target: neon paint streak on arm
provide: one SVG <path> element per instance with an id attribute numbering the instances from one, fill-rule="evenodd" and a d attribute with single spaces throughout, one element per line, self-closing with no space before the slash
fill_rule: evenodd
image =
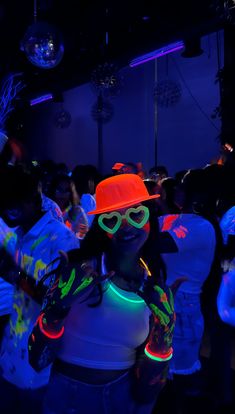
<path id="1" fill-rule="evenodd" d="M 173 314 L 174 311 L 174 299 L 173 294 L 171 288 L 169 291 L 169 303 L 171 307 L 172 311 Z"/>
<path id="2" fill-rule="evenodd" d="M 154 286 L 154 290 L 159 293 L 160 296 L 160 300 L 166 310 L 169 314 L 172 314 L 173 312 L 168 302 L 168 299 L 166 293 L 158 286 Z"/>
<path id="3" fill-rule="evenodd" d="M 169 321 L 170 323 L 170 318 L 162 311 L 155 305 L 154 304 L 150 304 L 150 308 L 153 312 L 155 316 L 159 319 L 161 325 L 168 325 Z"/>
<path id="4" fill-rule="evenodd" d="M 48 297 L 46 298 L 50 298 L 53 297 L 54 291 L 57 289 L 59 282 L 58 278 L 53 285 L 49 290 L 46 296 Z"/>
<path id="5" fill-rule="evenodd" d="M 58 287 L 61 289 L 61 294 L 60 299 L 62 299 L 66 296 L 67 296 L 71 289 L 73 283 L 75 279 L 76 273 L 75 274 L 75 269 L 72 269 L 68 282 L 63 282 L 62 277 L 61 278 L 59 281 Z"/>
<path id="6" fill-rule="evenodd" d="M 174 325 L 173 323 L 169 329 L 169 330 L 170 335 L 173 331 L 175 326 Z"/>
<path id="7" fill-rule="evenodd" d="M 86 278 L 82 281 L 82 282 L 73 293 L 73 295 L 76 295 L 77 294 L 87 287 L 91 284 L 94 278 L 91 276 Z"/>

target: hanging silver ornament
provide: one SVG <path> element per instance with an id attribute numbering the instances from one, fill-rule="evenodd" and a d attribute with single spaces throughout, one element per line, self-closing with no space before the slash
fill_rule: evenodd
<path id="1" fill-rule="evenodd" d="M 91 85 L 95 93 L 98 95 L 101 93 L 106 98 L 111 98 L 117 96 L 120 92 L 122 84 L 122 78 L 118 72 L 114 64 L 109 63 L 105 63 L 102 65 L 98 65 L 96 69 L 92 72 L 91 77 Z"/>
<path id="2" fill-rule="evenodd" d="M 22 41 L 21 48 L 24 52 L 31 63 L 36 66 L 43 69 L 51 69 L 55 67 L 59 64 L 63 57 L 64 53 L 64 46 L 61 34 L 56 27 L 46 22 L 36 22 L 29 27 L 26 32 Z"/>
<path id="3" fill-rule="evenodd" d="M 213 0 L 211 4 L 211 8 L 214 9 L 217 15 L 222 21 L 227 22 L 233 24 L 235 23 L 235 0 L 223 0 L 225 1 L 217 0 Z"/>
<path id="4" fill-rule="evenodd" d="M 100 99 L 98 98 L 97 102 L 92 106 L 91 115 L 94 121 L 99 122 L 105 123 L 109 122 L 112 118 L 114 113 L 113 105 L 108 101 L 103 99 Z"/>
<path id="5" fill-rule="evenodd" d="M 170 80 L 167 79 L 156 83 L 155 87 L 154 88 L 154 98 L 155 98 L 158 105 L 162 107 L 170 107 L 176 105 L 179 101 L 181 97 L 182 93 L 182 89 L 180 83 Z"/>
<path id="6" fill-rule="evenodd" d="M 54 118 L 55 125 L 57 128 L 64 129 L 69 127 L 71 123 L 71 115 L 69 112 L 62 108 L 62 109 L 58 111 L 55 115 L 55 120 Z"/>

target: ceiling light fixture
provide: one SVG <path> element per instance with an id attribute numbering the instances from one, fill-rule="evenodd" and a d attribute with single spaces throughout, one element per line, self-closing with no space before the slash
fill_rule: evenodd
<path id="1" fill-rule="evenodd" d="M 50 93 L 48 94 L 46 94 L 35 98 L 30 100 L 30 106 L 33 106 L 39 104 L 43 102 L 49 101 L 53 99 L 53 95 Z"/>
<path id="2" fill-rule="evenodd" d="M 179 42 L 172 43 L 168 45 L 162 47 L 149 53 L 143 55 L 132 60 L 129 64 L 130 67 L 134 67 L 142 64 L 155 59 L 159 58 L 163 56 L 174 52 L 180 50 L 184 48 L 184 42 L 182 41 L 177 41 Z"/>

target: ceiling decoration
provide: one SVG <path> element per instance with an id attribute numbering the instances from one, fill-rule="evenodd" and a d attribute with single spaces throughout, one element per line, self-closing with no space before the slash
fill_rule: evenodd
<path id="1" fill-rule="evenodd" d="M 64 51 L 64 47 L 62 37 L 60 32 L 56 28 L 56 27 L 46 22 L 36 22 L 30 26 L 27 30 L 23 39 L 21 47 L 29 61 L 29 62 L 38 67 L 44 69 L 51 69 L 57 66 L 61 61 L 63 57 Z"/>
<path id="2" fill-rule="evenodd" d="M 90 1 L 84 0 L 37 0 L 37 10 L 35 22 L 35 0 L 25 0 L 21 2 L 17 0 L 2 0 L 0 7 L 0 38 L 2 42 L 0 57 L 0 77 L 2 78 L 9 72 L 22 72 L 27 86 L 23 92 L 29 94 L 62 92 L 91 80 L 97 89 L 102 88 L 102 92 L 115 93 L 119 90 L 119 80 L 116 71 L 108 77 L 100 74 L 108 71 L 108 67 L 103 65 L 107 62 L 113 64 L 116 69 L 126 66 L 137 57 L 158 49 L 165 45 L 193 36 L 202 36 L 221 28 L 221 20 L 215 7 L 211 6 L 212 0 L 197 0 L 197 2 L 182 0 L 178 2 L 162 0 L 141 2 L 122 0 L 116 2 L 109 0 Z M 104 55 L 104 43 L 107 49 Z M 104 38 L 108 34 L 108 41 Z"/>
<path id="3" fill-rule="evenodd" d="M 120 92 L 123 80 L 116 67 L 111 63 L 106 62 L 102 65 L 98 65 L 92 72 L 91 77 L 91 82 L 92 88 L 97 95 L 101 93 L 103 97 L 108 98 L 112 98 L 118 95 Z"/>
<path id="4" fill-rule="evenodd" d="M 182 93 L 182 89 L 180 83 L 175 81 L 171 79 L 164 79 L 164 80 L 157 82 L 154 88 L 154 97 L 156 100 L 159 106 L 167 108 L 170 107 L 174 106 L 180 101 Z"/>

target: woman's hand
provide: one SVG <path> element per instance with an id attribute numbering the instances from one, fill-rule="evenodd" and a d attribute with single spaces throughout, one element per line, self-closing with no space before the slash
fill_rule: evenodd
<path id="1" fill-rule="evenodd" d="M 59 266 L 54 270 L 55 279 L 49 288 L 44 298 L 43 308 L 57 310 L 61 312 L 65 311 L 70 308 L 74 301 L 84 302 L 92 292 L 96 286 L 96 285 L 110 277 L 115 273 L 111 272 L 105 276 L 98 275 L 93 266 L 91 261 L 79 262 L 70 262 L 66 252 L 60 252 L 61 256 Z"/>
<path id="2" fill-rule="evenodd" d="M 145 348 L 145 353 L 138 356 L 133 370 L 132 387 L 133 398 L 141 404 L 146 404 L 155 400 L 166 382 L 167 378 L 170 357 L 172 354 L 172 340 L 175 323 L 174 300 L 174 295 L 181 284 L 186 278 L 178 279 L 170 288 L 161 281 L 161 286 L 155 284 L 152 276 L 148 276 L 142 286 L 138 293 L 145 301 L 151 310 L 153 317 L 153 324 L 148 339 L 148 343 Z"/>
<path id="3" fill-rule="evenodd" d="M 98 275 L 90 262 L 82 262 L 81 264 L 69 261 L 67 253 L 61 252 L 61 256 L 59 266 L 54 270 L 55 280 L 48 289 L 44 298 L 43 307 L 31 334 L 28 341 L 29 357 L 29 361 L 33 368 L 38 372 L 50 364 L 55 357 L 56 351 L 64 332 L 64 320 L 75 300 L 81 302 L 85 301 L 89 296 L 97 284 L 112 276 L 113 272 L 103 276 Z"/>
<path id="4" fill-rule="evenodd" d="M 150 309 L 151 309 L 153 317 L 153 324 L 149 339 L 149 349 L 154 353 L 167 354 L 171 348 L 174 328 L 176 318 L 174 310 L 174 296 L 179 286 L 188 278 L 179 278 L 170 288 L 162 282 L 161 286 L 154 284 L 152 276 L 149 276 L 145 281 L 138 293 L 143 298 Z"/>

